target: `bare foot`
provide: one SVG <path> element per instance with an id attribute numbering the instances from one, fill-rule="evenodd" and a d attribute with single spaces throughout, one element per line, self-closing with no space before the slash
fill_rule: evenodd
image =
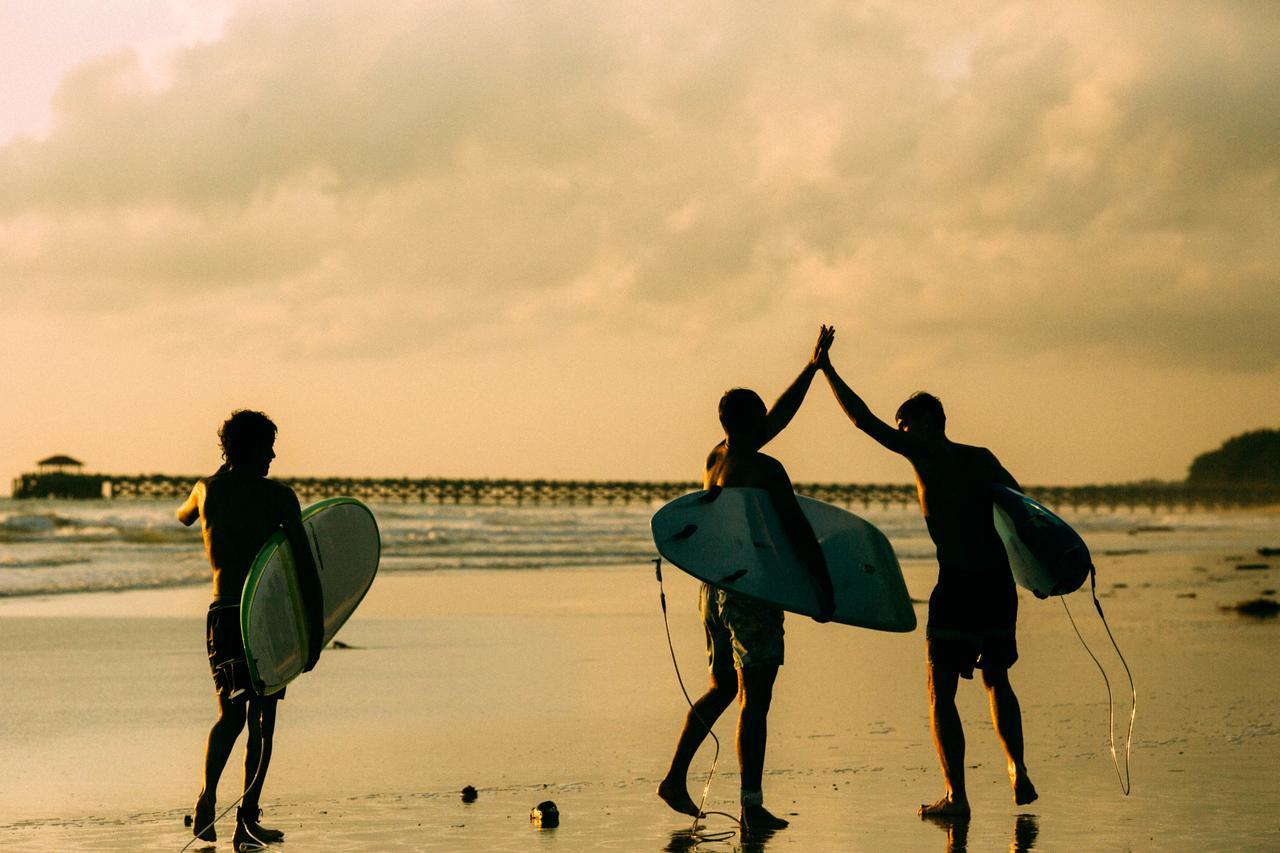
<path id="1" fill-rule="evenodd" d="M 931 804 L 921 804 L 917 814 L 922 818 L 967 817 L 971 814 L 967 799 L 955 798 L 950 794 Z"/>
<path id="2" fill-rule="evenodd" d="M 741 813 L 741 822 L 744 832 L 771 832 L 785 828 L 789 825 L 788 821 L 775 816 L 762 806 L 743 806 Z"/>
<path id="3" fill-rule="evenodd" d="M 266 842 L 254 836 L 245 824 L 238 822 L 234 836 L 232 849 L 238 853 L 252 853 L 256 851 L 266 850 Z"/>
<path id="4" fill-rule="evenodd" d="M 204 841 L 217 841 L 217 836 L 214 824 L 216 813 L 216 805 L 212 798 L 205 800 L 203 793 L 197 800 L 190 816 L 192 831 L 195 838 Z"/>
<path id="5" fill-rule="evenodd" d="M 237 824 L 243 824 L 249 835 L 258 841 L 265 843 L 279 843 L 284 841 L 285 833 L 279 830 L 262 826 L 259 822 L 262 813 L 261 808 L 252 813 L 242 808 L 237 810 Z"/>
<path id="6" fill-rule="evenodd" d="M 702 817 L 697 806 L 690 797 L 684 784 L 665 778 L 658 787 L 656 793 L 666 804 L 676 812 L 694 817 Z"/>
<path id="7" fill-rule="evenodd" d="M 1014 795 L 1014 800 L 1016 805 L 1026 805 L 1034 801 L 1038 798 L 1038 793 L 1025 772 L 1016 776 L 1013 781 Z"/>

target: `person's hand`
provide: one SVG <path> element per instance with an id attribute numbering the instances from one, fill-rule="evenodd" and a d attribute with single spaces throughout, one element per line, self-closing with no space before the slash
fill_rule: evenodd
<path id="1" fill-rule="evenodd" d="M 829 354 L 829 349 L 834 339 L 835 329 L 822 324 L 810 361 L 810 365 L 818 369 L 824 369 L 830 365 Z"/>

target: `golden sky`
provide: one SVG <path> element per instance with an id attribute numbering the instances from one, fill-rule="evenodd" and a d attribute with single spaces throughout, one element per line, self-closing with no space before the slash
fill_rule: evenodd
<path id="1" fill-rule="evenodd" d="M 1241 430 L 1280 425 L 1280 8 L 1272 3 L 854 3 L 140 2 L 0 2 L 0 416 L 0 473 L 5 480 L 49 453 L 69 452 L 102 471 L 205 472 L 217 466 L 216 425 L 236 406 L 263 408 L 280 423 L 279 474 L 694 478 L 718 433 L 714 405 L 724 388 L 743 384 L 772 399 L 801 367 L 821 321 L 838 327 L 833 361 L 884 418 L 917 388 L 943 398 L 953 439 L 990 446 L 1025 484 L 1181 478 L 1193 456 Z M 770 447 L 798 480 L 908 481 L 910 468 L 851 429 L 820 379 L 791 429 Z"/>

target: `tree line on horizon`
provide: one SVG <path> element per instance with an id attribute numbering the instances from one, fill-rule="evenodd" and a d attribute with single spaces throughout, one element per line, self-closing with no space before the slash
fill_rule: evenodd
<path id="1" fill-rule="evenodd" d="M 1218 449 L 1201 454 L 1194 459 L 1188 472 L 1187 483 L 1193 485 L 1250 484 L 1255 485 L 1280 485 L 1280 429 L 1259 429 L 1246 432 L 1228 439 Z"/>

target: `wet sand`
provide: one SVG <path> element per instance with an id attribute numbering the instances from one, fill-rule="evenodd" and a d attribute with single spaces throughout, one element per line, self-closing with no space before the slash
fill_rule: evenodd
<path id="1" fill-rule="evenodd" d="M 962 682 L 960 704 L 968 739 L 967 771 L 974 816 L 966 826 L 920 822 L 915 808 L 942 793 L 924 702 L 923 633 L 890 635 L 787 617 L 787 662 L 776 686 L 765 783 L 766 803 L 793 825 L 759 845 L 733 840 L 697 849 L 839 850 L 1145 850 L 1276 849 L 1280 844 L 1280 686 L 1274 667 L 1280 621 L 1250 619 L 1218 609 L 1280 585 L 1280 569 L 1237 572 L 1232 551 L 1148 553 L 1130 536 L 1099 562 L 1104 607 L 1139 685 L 1132 796 L 1123 797 L 1107 751 L 1104 685 L 1056 601 L 1021 600 L 1020 661 L 1011 674 L 1024 710 L 1029 766 L 1041 800 L 1015 808 L 979 684 Z M 326 651 L 317 670 L 294 683 L 281 709 L 276 751 L 264 799 L 268 821 L 289 833 L 284 850 L 691 850 L 687 820 L 667 810 L 652 792 L 665 768 L 685 707 L 671 667 L 651 568 L 383 575 L 339 638 L 357 648 Z M 0 848 L 7 850 L 178 850 L 190 837 L 180 821 L 198 790 L 198 768 L 214 705 L 202 644 L 206 589 L 183 589 L 0 600 Z M 694 581 L 669 568 L 666 577 L 676 651 L 691 692 L 706 684 Z M 1071 596 L 1072 612 L 1118 687 L 1117 719 L 1128 713 L 1127 688 L 1085 593 Z M 709 806 L 736 813 L 737 775 L 731 710 L 717 726 L 724 747 Z M 546 798 L 558 802 L 563 821 L 554 831 L 531 828 L 528 809 Z M 913 597 L 926 597 L 933 568 L 924 560 L 904 565 Z M 221 785 L 219 803 L 229 806 L 240 788 L 239 747 Z M 697 798 L 711 757 L 709 747 L 697 759 L 690 792 Z M 229 850 L 233 820 L 221 820 L 219 850 Z M 480 791 L 476 803 L 464 804 L 457 792 L 470 783 Z M 713 817 L 711 829 L 731 829 L 731 822 Z"/>

